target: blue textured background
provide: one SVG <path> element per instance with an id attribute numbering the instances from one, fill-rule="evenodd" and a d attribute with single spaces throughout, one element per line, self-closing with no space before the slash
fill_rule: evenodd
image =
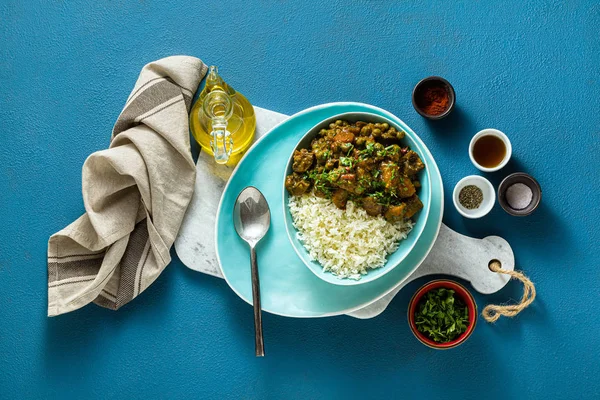
<path id="1" fill-rule="evenodd" d="M 466 1 L 441 3 L 374 1 L 269 2 L 221 1 L 206 5 L 196 1 L 101 1 L 37 2 L 1 0 L 0 17 L 0 398 L 40 398 L 57 396 L 85 398 L 369 398 L 409 397 L 428 398 L 599 398 L 600 271 L 598 257 L 600 134 L 600 42 L 600 6 L 597 1 Z M 477 172 L 466 156 L 469 138 L 481 128 L 494 127 L 506 131 L 514 145 L 513 161 L 506 169 L 488 176 L 496 184 L 511 171 L 526 171 L 537 177 L 545 191 L 541 207 L 532 217 L 520 219 L 508 216 L 497 205 L 490 215 L 478 221 L 462 220 L 447 199 L 444 221 L 455 230 L 478 237 L 496 233 L 511 241 L 518 264 L 536 283 L 539 296 L 533 306 L 514 320 L 501 320 L 494 326 L 481 321 L 469 342 L 452 351 L 436 352 L 419 344 L 409 331 L 405 316 L 408 299 L 425 278 L 408 285 L 381 316 L 365 322 L 347 317 L 301 320 L 264 315 L 267 358 L 254 359 L 251 308 L 231 292 L 224 281 L 190 271 L 176 258 L 155 284 L 118 313 L 92 306 L 54 319 L 46 318 L 46 238 L 82 214 L 80 168 L 87 155 L 108 145 L 111 129 L 144 63 L 171 54 L 190 54 L 221 67 L 222 75 L 255 104 L 289 114 L 323 102 L 353 100 L 379 105 L 401 117 L 424 139 L 439 163 L 448 197 L 459 178 Z M 419 79 L 434 73 L 445 77 L 456 87 L 458 107 L 450 119 L 428 124 L 411 108 L 410 91 Z M 520 298 L 521 286 L 514 281 L 494 296 L 476 296 L 479 305 Z"/>

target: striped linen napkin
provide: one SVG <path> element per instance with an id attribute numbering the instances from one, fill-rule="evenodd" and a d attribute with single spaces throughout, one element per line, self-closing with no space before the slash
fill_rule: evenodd
<path id="1" fill-rule="evenodd" d="M 195 178 L 195 167 L 190 150 L 188 114 L 194 94 L 207 70 L 206 65 L 196 57 L 172 56 L 145 65 L 114 127 L 109 148 L 90 155 L 84 164 L 82 172 L 82 191 L 86 213 L 67 227 L 50 237 L 48 244 L 48 316 L 55 316 L 75 310 L 91 302 L 112 309 L 117 309 L 132 300 L 156 279 L 171 260 L 169 251 L 174 241 L 193 193 Z"/>

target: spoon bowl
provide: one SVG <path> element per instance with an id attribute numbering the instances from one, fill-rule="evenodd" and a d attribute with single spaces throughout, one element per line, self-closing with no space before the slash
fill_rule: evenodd
<path id="1" fill-rule="evenodd" d="M 255 246 L 264 236 L 268 231 L 270 224 L 270 212 L 268 204 L 265 198 L 259 190 L 254 187 L 249 186 L 240 193 L 236 201 L 234 209 L 234 223 L 236 231 L 240 237 L 251 246 Z"/>

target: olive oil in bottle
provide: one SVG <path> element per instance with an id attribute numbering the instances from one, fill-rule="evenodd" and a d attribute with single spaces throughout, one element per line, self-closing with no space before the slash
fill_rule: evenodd
<path id="1" fill-rule="evenodd" d="M 232 166 L 238 163 L 245 151 L 251 146 L 255 135 L 256 121 L 253 107 L 245 97 L 230 86 L 219 76 L 217 67 L 211 66 L 207 76 L 205 86 L 190 113 L 190 127 L 192 134 L 203 150 L 214 156 L 217 163 Z"/>

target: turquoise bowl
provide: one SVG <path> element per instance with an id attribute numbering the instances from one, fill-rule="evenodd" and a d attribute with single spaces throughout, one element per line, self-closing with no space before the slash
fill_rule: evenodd
<path id="1" fill-rule="evenodd" d="M 321 279 L 331 284 L 348 286 L 364 284 L 375 280 L 390 272 L 408 256 L 418 241 L 426 225 L 431 205 L 431 178 L 425 154 L 418 142 L 413 136 L 414 132 L 402 128 L 399 124 L 383 116 L 366 112 L 347 112 L 330 117 L 313 126 L 299 141 L 290 155 L 282 182 L 283 198 L 283 208 L 285 227 L 288 237 L 296 253 L 309 270 Z M 312 258 L 298 237 L 298 232 L 293 224 L 293 220 L 289 210 L 289 195 L 284 185 L 285 177 L 292 172 L 293 154 L 296 149 L 309 148 L 311 141 L 317 136 L 319 131 L 336 120 L 361 121 L 376 123 L 386 122 L 397 129 L 407 132 L 401 144 L 407 145 L 419 155 L 425 165 L 425 169 L 419 172 L 419 178 L 422 186 L 418 192 L 419 197 L 423 203 L 423 208 L 414 218 L 416 222 L 413 228 L 406 238 L 400 244 L 397 250 L 387 256 L 387 261 L 382 267 L 370 270 L 358 280 L 345 278 L 341 279 L 329 272 L 325 272 L 320 263 Z"/>

